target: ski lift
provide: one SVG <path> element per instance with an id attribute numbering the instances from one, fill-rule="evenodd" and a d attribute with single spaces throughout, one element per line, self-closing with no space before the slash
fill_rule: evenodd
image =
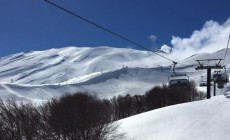
<path id="1" fill-rule="evenodd" d="M 207 81 L 203 80 L 203 77 L 205 76 L 201 76 L 201 78 L 200 85 L 198 86 L 202 87 L 207 86 Z"/>
<path id="2" fill-rule="evenodd" d="M 224 88 L 224 83 L 217 83 L 217 88 L 222 89 Z"/>
<path id="3" fill-rule="evenodd" d="M 177 64 L 176 62 L 172 62 L 174 63 L 173 66 L 173 73 L 175 74 L 171 75 L 168 79 L 170 88 L 171 87 L 172 88 L 178 88 L 176 87 L 180 88 L 184 88 L 189 86 L 189 76 L 185 74 L 179 74 L 175 73 L 175 66 Z"/>
<path id="4" fill-rule="evenodd" d="M 225 87 L 223 86 L 229 82 L 229 76 L 226 71 L 226 69 L 224 66 L 225 71 L 221 73 L 221 71 L 215 71 L 215 73 L 213 75 L 213 80 L 216 84 L 217 82 L 217 87 L 220 89 L 224 88 Z"/>
<path id="5" fill-rule="evenodd" d="M 218 85 L 218 83 L 222 83 L 225 84 L 229 82 L 229 76 L 226 72 L 226 68 L 224 66 L 225 71 L 221 73 L 219 72 L 221 71 L 215 71 L 214 75 L 213 73 L 213 77 L 214 83 L 215 81 Z"/>
<path id="6" fill-rule="evenodd" d="M 177 74 L 175 75 L 171 75 L 169 78 L 169 86 L 172 87 L 182 87 L 183 88 L 188 87 L 189 83 L 189 79 L 188 75 L 184 74 L 186 75 L 183 75 L 179 74 L 181 75 Z"/>
<path id="7" fill-rule="evenodd" d="M 207 86 L 207 82 L 205 81 L 201 81 L 199 86 L 202 87 L 203 87 Z"/>

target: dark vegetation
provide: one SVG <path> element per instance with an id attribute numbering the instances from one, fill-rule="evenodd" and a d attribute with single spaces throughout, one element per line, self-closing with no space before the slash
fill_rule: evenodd
<path id="1" fill-rule="evenodd" d="M 192 80 L 187 88 L 170 88 L 166 85 L 158 86 L 153 87 L 152 89 L 148 91 L 143 95 L 136 95 L 130 96 L 132 95 L 128 94 L 124 96 L 112 97 L 111 102 L 114 107 L 114 116 L 115 120 L 123 119 L 124 118 L 144 112 L 159 108 L 177 104 L 182 103 L 190 102 L 204 99 L 205 98 L 205 94 L 204 93 L 197 90 L 194 82 Z"/>
<path id="2" fill-rule="evenodd" d="M 80 92 L 72 95 L 66 95 L 58 99 L 54 99 L 43 105 L 39 107 L 28 104 L 18 104 L 12 101 L 5 102 L 1 101 L 0 104 L 0 140 L 105 140 L 109 139 L 113 140 L 122 138 L 123 134 L 117 132 L 117 128 L 119 125 L 113 122 L 113 114 L 112 107 L 109 100 L 102 100 L 88 94 Z"/>
<path id="3" fill-rule="evenodd" d="M 194 82 L 191 82 L 189 88 L 170 88 L 166 85 L 154 87 L 143 95 L 129 95 L 113 97 L 112 99 L 99 99 L 94 96 L 92 96 L 87 93 L 81 92 L 71 95 L 66 95 L 58 99 L 54 99 L 40 106 L 36 106 L 29 104 L 18 103 L 14 101 L 0 101 L 0 140 L 94 140 L 121 139 L 124 134 L 117 132 L 118 125 L 114 121 L 137 114 L 147 111 L 171 105 L 204 99 L 204 94 L 196 90 Z"/>

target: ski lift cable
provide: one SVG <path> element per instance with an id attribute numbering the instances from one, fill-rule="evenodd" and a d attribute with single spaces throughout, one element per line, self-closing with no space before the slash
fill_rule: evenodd
<path id="1" fill-rule="evenodd" d="M 225 55 L 223 61 L 223 65 L 224 65 L 227 53 L 229 44 L 230 38 L 230 33 L 229 36 L 227 46 L 225 53 Z"/>
<path id="2" fill-rule="evenodd" d="M 173 62 L 173 64 L 178 64 L 185 65 L 179 62 L 177 62 L 167 57 L 153 51 L 137 43 L 136 43 L 133 41 L 125 37 L 114 32 L 113 31 L 106 28 L 94 22 L 79 15 L 58 5 L 54 3 L 49 1 L 50 0 L 43 0 L 46 2 L 66 12 L 72 15 L 85 21 L 105 31 L 122 39 L 135 45 L 136 46 L 151 52 L 163 58 Z"/>

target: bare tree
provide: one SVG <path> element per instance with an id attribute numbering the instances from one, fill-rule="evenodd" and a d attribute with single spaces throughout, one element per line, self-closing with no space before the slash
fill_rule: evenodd
<path id="1" fill-rule="evenodd" d="M 112 120 L 112 114 L 110 102 L 107 100 L 100 100 L 97 98 L 88 94 L 89 93 L 83 93 L 79 92 L 72 95 L 66 95 L 58 99 L 54 99 L 47 104 L 49 112 L 48 115 L 48 125 L 52 128 L 53 132 L 57 137 L 58 139 L 69 140 L 69 139 L 74 140 L 103 140 L 112 135 L 116 131 L 117 126 L 113 125 Z"/>

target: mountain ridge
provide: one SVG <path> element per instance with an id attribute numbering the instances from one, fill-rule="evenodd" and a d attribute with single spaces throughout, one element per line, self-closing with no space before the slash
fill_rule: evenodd
<path id="1" fill-rule="evenodd" d="M 87 47 L 83 48 L 73 47 L 66 47 L 68 48 L 52 49 L 44 51 L 21 53 L 11 55 L 0 60 L 0 92 L 2 99 L 7 99 L 7 96 L 22 99 L 29 99 L 42 101 L 45 100 L 60 96 L 66 93 L 73 93 L 77 91 L 86 91 L 101 97 L 109 98 L 114 96 L 128 94 L 143 94 L 154 86 L 156 85 L 167 84 L 168 78 L 172 73 L 171 67 L 173 63 L 160 57 L 151 52 L 141 51 L 132 49 L 104 47 L 91 48 Z M 197 85 L 202 74 L 203 76 L 206 71 L 196 71 L 195 67 L 198 63 L 194 60 L 205 58 L 212 58 L 224 56 L 226 50 L 221 50 L 213 53 L 209 53 L 197 54 L 193 57 L 188 58 L 180 61 L 183 65 L 179 64 L 176 67 L 176 72 L 187 73 L 190 77 L 190 79 L 196 81 Z M 228 67 L 230 63 L 228 55 L 226 61 L 227 68 Z M 163 54 L 169 58 L 171 54 Z M 221 94 L 223 90 L 219 90 Z M 229 72 L 229 67 L 226 72 Z"/>

